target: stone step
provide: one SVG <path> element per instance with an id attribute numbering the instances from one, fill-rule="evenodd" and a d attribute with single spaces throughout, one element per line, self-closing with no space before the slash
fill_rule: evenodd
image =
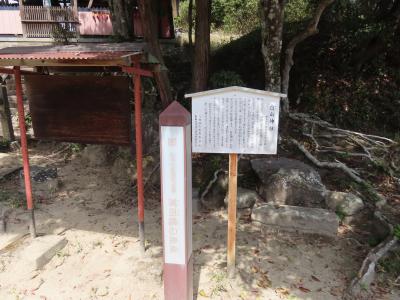
<path id="1" fill-rule="evenodd" d="M 325 209 L 283 205 L 266 204 L 253 209 L 251 219 L 255 222 L 274 229 L 286 230 L 287 231 L 321 235 L 329 237 L 336 237 L 339 224 L 339 219 L 335 213 Z"/>

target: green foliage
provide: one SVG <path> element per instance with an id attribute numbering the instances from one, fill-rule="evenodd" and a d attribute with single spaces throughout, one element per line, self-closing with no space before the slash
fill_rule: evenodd
<path id="1" fill-rule="evenodd" d="M 231 86 L 244 86 L 244 84 L 239 74 L 236 73 L 232 71 L 226 71 L 222 70 L 213 74 L 210 79 L 210 83 L 212 88 L 216 89 L 217 88 L 221 88 Z"/>
<path id="2" fill-rule="evenodd" d="M 213 27 L 217 29 L 221 29 L 227 32 L 244 34 L 250 32 L 259 26 L 259 9 L 258 0 L 250 0 L 246 1 L 238 0 L 213 0 L 212 3 L 211 20 Z"/>
<path id="3" fill-rule="evenodd" d="M 238 33 L 242 34 L 250 32 L 259 26 L 258 0 L 250 0 L 246 1 L 238 0 L 213 0 L 211 8 L 211 25 L 213 29 L 220 30 L 231 33 Z M 188 30 L 188 15 L 189 1 L 185 0 L 180 2 L 179 15 L 175 20 L 175 25 L 185 30 Z M 193 19 L 195 19 L 195 5 L 193 8 Z"/>
<path id="4" fill-rule="evenodd" d="M 25 125 L 27 130 L 32 127 L 32 117 L 30 113 L 27 113 L 25 117 Z"/>
<path id="5" fill-rule="evenodd" d="M 61 44 L 65 45 L 69 44 L 71 39 L 75 37 L 75 33 L 70 29 L 71 24 L 65 23 L 55 23 L 54 26 L 52 30 L 52 36 L 54 40 L 57 44 Z"/>
<path id="6" fill-rule="evenodd" d="M 69 146 L 69 147 L 71 151 L 71 152 L 76 153 L 81 152 L 85 147 L 85 145 L 76 143 L 71 143 Z"/>
<path id="7" fill-rule="evenodd" d="M 8 150 L 10 146 L 10 141 L 6 140 L 2 138 L 0 138 L 0 151 L 4 150 Z"/>
<path id="8" fill-rule="evenodd" d="M 336 214 L 340 220 L 341 221 L 343 221 L 345 219 L 346 215 L 343 210 L 343 209 L 339 204 L 336 208 Z"/>
<path id="9" fill-rule="evenodd" d="M 393 233 L 395 237 L 396 236 L 399 240 L 400 238 L 400 224 L 396 224 L 398 225 L 395 225 Z"/>
<path id="10" fill-rule="evenodd" d="M 294 23 L 301 22 L 310 17 L 311 13 L 312 5 L 315 1 L 305 0 L 289 0 L 285 8 L 285 22 L 292 23 Z"/>
<path id="11" fill-rule="evenodd" d="M 174 19 L 175 25 L 178 28 L 182 28 L 182 29 L 187 31 L 189 26 L 188 23 L 188 19 L 189 1 L 187 0 L 183 0 L 185 1 L 180 1 L 179 6 L 179 16 L 178 16 Z M 193 0 L 193 20 L 195 17 L 195 1 Z"/>
<path id="12" fill-rule="evenodd" d="M 396 278 L 400 276 L 400 250 L 394 250 L 396 251 L 391 251 L 388 256 L 384 257 L 379 263 L 380 267 L 390 276 L 394 278 Z"/>
<path id="13" fill-rule="evenodd" d="M 11 207 L 12 208 L 18 208 L 23 206 L 24 202 L 23 197 L 19 197 L 21 196 L 7 191 L 0 191 L 0 202 L 2 202 L 6 203 L 6 205 Z"/>

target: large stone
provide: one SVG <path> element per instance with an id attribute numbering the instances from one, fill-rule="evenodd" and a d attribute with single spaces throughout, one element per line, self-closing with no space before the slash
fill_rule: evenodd
<path id="1" fill-rule="evenodd" d="M 326 203 L 329 208 L 333 210 L 346 216 L 352 216 L 360 212 L 364 207 L 364 203 L 362 199 L 355 195 L 351 193 L 340 192 L 334 191 L 328 191 L 326 194 Z"/>
<path id="2" fill-rule="evenodd" d="M 238 186 L 237 193 L 237 209 L 241 209 L 252 208 L 257 201 L 261 201 L 261 199 L 257 192 L 247 189 L 239 187 Z M 225 206 L 228 206 L 228 194 L 226 194 L 226 196 L 224 200 Z"/>
<path id="3" fill-rule="evenodd" d="M 319 208 L 311 208 L 292 206 L 282 205 L 266 204 L 264 205 L 253 209 L 252 214 L 252 219 L 253 221 L 272 228 L 290 231 L 298 231 L 303 233 L 316 234 L 331 237 L 336 237 L 339 224 L 338 218 L 334 212 Z"/>
<path id="4" fill-rule="evenodd" d="M 325 197 L 326 189 L 321 180 L 320 176 L 316 170 L 300 161 L 286 158 L 271 159 L 255 159 L 250 162 L 260 181 L 259 190 L 261 196 L 268 202 L 281 205 L 287 205 L 311 207 L 325 207 Z"/>

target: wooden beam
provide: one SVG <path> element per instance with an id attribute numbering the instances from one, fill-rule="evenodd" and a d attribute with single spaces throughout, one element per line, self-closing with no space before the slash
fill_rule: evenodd
<path id="1" fill-rule="evenodd" d="M 68 67 L 77 66 L 122 66 L 126 65 L 126 61 L 122 58 L 117 58 L 119 59 L 107 60 L 81 59 L 71 60 L 73 59 L 64 60 L 60 59 L 56 60 L 50 60 L 28 59 L 0 59 L 0 66 L 22 66 L 33 67 L 56 66 L 70 66 Z"/>
<path id="2" fill-rule="evenodd" d="M 126 72 L 126 73 L 138 75 L 148 77 L 153 77 L 153 73 L 151 71 L 136 67 L 127 67 L 123 66 L 122 69 L 122 71 Z"/>

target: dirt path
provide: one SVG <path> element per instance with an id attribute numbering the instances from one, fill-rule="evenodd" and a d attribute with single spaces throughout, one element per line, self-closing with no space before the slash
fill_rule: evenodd
<path id="1" fill-rule="evenodd" d="M 67 246 L 54 257 L 42 270 L 27 274 L 17 263 L 31 239 L 26 237 L 10 251 L 0 254 L 0 299 L 163 299 L 162 273 L 161 217 L 157 194 L 147 198 L 145 219 L 148 250 L 143 258 L 140 253 L 137 235 L 136 209 L 125 204 L 109 205 L 125 197 L 129 197 L 130 189 L 129 182 L 115 180 L 107 166 L 90 167 L 78 158 L 71 162 L 55 164 L 59 166 L 59 177 L 63 183 L 62 188 L 40 203 L 37 210 L 38 233 L 63 235 L 68 241 Z M 227 226 L 225 209 L 217 212 L 197 214 L 194 218 L 193 234 L 194 276 L 195 296 L 199 299 L 289 299 L 319 300 L 341 299 L 342 292 L 358 268 L 361 257 L 354 242 L 340 238 L 336 241 L 327 241 L 313 237 L 265 231 L 242 219 L 238 224 L 237 258 L 238 271 L 236 279 L 228 280 L 225 275 L 226 235 Z M 15 209 L 11 217 L 9 227 L 10 232 L 26 232 L 27 216 L 23 208 Z M 2 189 L 9 191 L 17 189 L 16 182 L 11 181 L 2 184 Z M 384 295 L 381 299 L 396 299 L 394 295 Z M 40 154 L 36 153 L 36 158 L 40 161 Z"/>

